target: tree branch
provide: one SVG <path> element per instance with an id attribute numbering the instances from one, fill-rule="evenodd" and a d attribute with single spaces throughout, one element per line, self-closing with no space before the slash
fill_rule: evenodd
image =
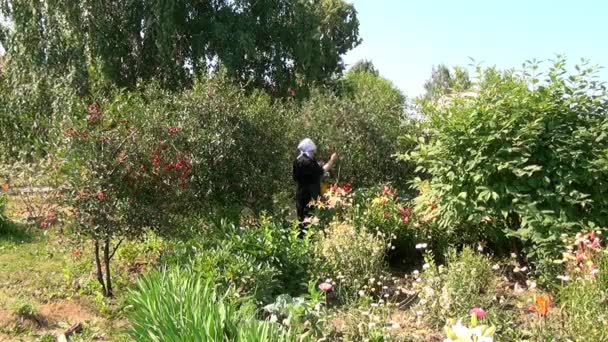
<path id="1" fill-rule="evenodd" d="M 123 237 L 113 249 L 112 253 L 110 254 L 109 259 L 111 260 L 119 247 L 121 244 L 125 239 Z"/>

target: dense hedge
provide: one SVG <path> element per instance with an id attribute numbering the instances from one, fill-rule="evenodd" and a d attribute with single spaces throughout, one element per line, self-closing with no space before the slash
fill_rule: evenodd
<path id="1" fill-rule="evenodd" d="M 605 195 L 608 190 L 608 94 L 604 86 L 594 80 L 594 68 L 578 67 L 579 72 L 571 75 L 567 73 L 564 61 L 560 59 L 550 69 L 544 82 L 531 77 L 536 69 L 533 65 L 524 75 L 492 69 L 480 71 L 476 97 L 455 98 L 449 103 L 435 104 L 427 103 L 424 108 L 428 118 L 429 139 L 422 139 L 416 151 L 409 155 L 429 174 L 428 188 L 419 204 L 420 210 L 437 205 L 434 217 L 445 232 L 463 229 L 474 241 L 497 226 L 509 234 L 544 248 L 530 248 L 530 254 L 557 252 L 561 234 L 575 232 L 587 227 L 606 226 L 608 222 L 608 200 Z"/>
<path id="2" fill-rule="evenodd" d="M 120 90 L 104 84 L 91 84 L 91 94 L 81 98 L 58 80 L 42 78 L 39 83 L 30 80 L 0 79 L 0 102 L 5 105 L 0 110 L 0 130 L 6 138 L 0 144 L 3 156 L 7 162 L 26 156 L 34 161 L 41 155 L 52 154 L 79 146 L 67 142 L 66 133 L 69 128 L 85 129 L 87 125 L 87 108 L 95 102 L 114 125 L 127 119 L 146 145 L 139 148 L 152 156 L 158 148 L 170 141 L 172 148 L 191 157 L 192 169 L 189 180 L 191 192 L 190 203 L 206 209 L 250 206 L 254 209 L 267 209 L 272 206 L 274 194 L 292 192 L 291 162 L 297 154 L 296 147 L 300 139 L 311 136 L 320 146 L 320 158 L 325 159 L 331 150 L 339 153 L 342 162 L 332 177 L 363 185 L 393 182 L 406 187 L 409 170 L 394 160 L 393 154 L 399 151 L 399 136 L 405 121 L 403 115 L 404 98 L 391 83 L 371 73 L 351 73 L 342 80 L 342 91 L 316 90 L 308 100 L 300 101 L 296 97 L 278 100 L 261 91 L 249 92 L 233 84 L 220 74 L 208 79 L 197 81 L 191 89 L 178 92 L 165 91 L 155 83 L 143 84 L 135 91 Z M 166 134 L 170 126 L 177 130 L 178 134 Z"/>

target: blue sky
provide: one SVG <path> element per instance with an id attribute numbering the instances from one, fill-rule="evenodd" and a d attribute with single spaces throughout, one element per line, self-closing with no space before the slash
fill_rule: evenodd
<path id="1" fill-rule="evenodd" d="M 429 77 L 432 66 L 439 64 L 468 66 L 471 57 L 487 66 L 497 66 L 501 68 L 517 68 L 527 59 L 547 60 L 554 57 L 556 53 L 565 54 L 570 64 L 576 64 L 582 57 L 590 59 L 592 63 L 608 68 L 608 0 L 581 0 L 577 1 L 555 0 L 507 0 L 499 1 L 463 0 L 459 1 L 419 0 L 351 0 L 358 12 L 362 44 L 345 56 L 345 62 L 350 65 L 360 59 L 370 59 L 383 76 L 391 80 L 408 96 L 416 96 L 422 94 L 424 81 Z M 601 80 L 608 81 L 608 69 L 603 69 L 600 74 Z"/>

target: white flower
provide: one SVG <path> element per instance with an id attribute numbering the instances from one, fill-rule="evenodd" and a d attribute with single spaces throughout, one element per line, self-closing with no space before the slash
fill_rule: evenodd
<path id="1" fill-rule="evenodd" d="M 363 297 L 365 294 L 363 290 L 359 290 L 361 291 L 358 291 L 358 295 L 361 297 Z"/>
<path id="2" fill-rule="evenodd" d="M 599 269 L 597 268 L 594 269 L 589 273 L 594 276 L 598 274 L 599 273 Z"/>
<path id="3" fill-rule="evenodd" d="M 529 288 L 529 289 L 533 289 L 537 287 L 537 286 L 536 282 L 531 281 L 527 280 L 526 283 Z"/>
<path id="4" fill-rule="evenodd" d="M 276 315 L 274 314 L 272 314 L 269 320 L 269 321 L 273 323 L 277 322 L 278 319 Z"/>
<path id="5" fill-rule="evenodd" d="M 416 244 L 415 248 L 418 249 L 423 249 L 427 248 L 428 244 L 426 243 L 420 243 Z"/>
<path id="6" fill-rule="evenodd" d="M 426 262 L 423 266 L 424 271 L 425 270 L 431 267 L 430 266 L 428 263 L 427 264 Z"/>
<path id="7" fill-rule="evenodd" d="M 517 255 L 515 253 L 511 253 L 511 258 L 517 258 Z"/>
<path id="8" fill-rule="evenodd" d="M 483 336 L 481 325 L 474 328 L 469 328 L 463 325 L 460 320 L 455 325 L 451 326 L 451 330 L 456 336 L 456 341 L 450 338 L 446 338 L 443 342 L 468 341 L 472 340 L 480 342 L 493 342 L 493 337 L 487 336 Z"/>
<path id="9" fill-rule="evenodd" d="M 527 267 L 523 266 L 525 267 L 523 267 L 519 270 L 522 272 L 526 272 L 527 271 Z"/>
<path id="10" fill-rule="evenodd" d="M 496 264 L 492 266 L 492 269 L 495 270 L 499 270 L 500 268 L 501 267 L 497 264 Z"/>
<path id="11" fill-rule="evenodd" d="M 419 273 L 419 271 L 417 270 L 415 270 L 411 273 L 414 275 L 418 275 Z"/>
<path id="12" fill-rule="evenodd" d="M 401 326 L 397 323 L 393 323 L 391 327 L 393 329 L 399 329 L 400 327 Z"/>
<path id="13" fill-rule="evenodd" d="M 568 276 L 559 275 L 558 277 L 557 275 L 557 279 L 561 280 L 562 281 L 566 282 L 570 280 L 570 277 Z"/>
<path id="14" fill-rule="evenodd" d="M 520 272 L 520 268 L 516 266 L 513 270 L 513 272 L 517 273 Z"/>
<path id="15" fill-rule="evenodd" d="M 418 311 L 416 311 L 416 315 L 419 316 L 420 316 L 424 315 L 424 311 L 420 310 Z"/>

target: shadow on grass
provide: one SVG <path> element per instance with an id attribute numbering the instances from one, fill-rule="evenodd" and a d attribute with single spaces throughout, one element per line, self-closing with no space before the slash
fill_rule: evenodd
<path id="1" fill-rule="evenodd" d="M 16 243 L 14 244 L 30 242 L 34 239 L 34 235 L 30 229 L 26 226 L 12 222 L 0 217 L 0 246 L 5 244 Z"/>

